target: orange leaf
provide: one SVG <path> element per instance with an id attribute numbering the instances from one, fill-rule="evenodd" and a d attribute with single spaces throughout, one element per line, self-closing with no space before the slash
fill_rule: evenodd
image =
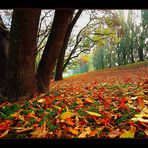
<path id="1" fill-rule="evenodd" d="M 77 104 L 82 104 L 83 103 L 81 99 L 79 98 L 77 98 L 76 101 Z"/>
<path id="2" fill-rule="evenodd" d="M 90 98 L 86 98 L 84 102 L 85 103 L 93 103 L 94 101 L 94 100 Z"/>
<path id="3" fill-rule="evenodd" d="M 72 120 L 72 118 L 66 118 L 66 124 L 70 126 L 74 126 L 74 124 Z"/>
<path id="4" fill-rule="evenodd" d="M 79 133 L 80 132 L 75 129 L 71 128 L 69 128 L 69 132 L 72 133 L 72 134 L 77 136 Z"/>
<path id="5" fill-rule="evenodd" d="M 138 97 L 137 103 L 137 107 L 141 110 L 145 105 L 144 100 L 143 101 L 142 97 Z"/>

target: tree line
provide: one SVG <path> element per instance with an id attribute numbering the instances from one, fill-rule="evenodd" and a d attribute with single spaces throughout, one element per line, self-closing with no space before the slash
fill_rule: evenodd
<path id="1" fill-rule="evenodd" d="M 77 74 L 89 71 L 89 70 L 93 70 L 102 69 L 107 67 L 111 67 L 129 64 L 129 63 L 133 63 L 146 60 L 148 59 L 148 11 L 146 10 L 137 11 L 129 10 L 126 18 L 125 19 L 125 15 L 121 9 L 120 11 L 118 11 L 117 19 L 113 18 L 108 18 L 108 16 L 100 18 L 100 20 L 103 19 L 103 23 L 105 23 L 107 27 L 103 27 L 104 25 L 100 24 L 95 32 L 95 35 L 86 42 L 82 42 L 84 43 L 88 43 L 88 48 L 90 48 L 90 41 L 95 44 L 94 45 L 89 54 L 83 54 L 83 56 L 80 56 L 77 63 L 77 67 L 73 71 L 72 69 L 71 74 Z M 106 36 L 101 36 L 106 33 L 107 34 L 109 35 Z M 84 60 L 84 57 L 87 57 L 87 60 Z"/>

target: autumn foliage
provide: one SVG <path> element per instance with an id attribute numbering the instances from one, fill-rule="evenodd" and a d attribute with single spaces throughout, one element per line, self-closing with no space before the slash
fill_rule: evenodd
<path id="1" fill-rule="evenodd" d="M 135 68 L 115 68 L 89 72 L 84 74 L 73 76 L 57 82 L 52 81 L 50 90 L 48 93 L 36 96 L 29 101 L 21 101 L 16 103 L 4 102 L 0 104 L 0 137 L 3 138 L 144 138 L 148 137 L 148 73 L 148 66 L 142 66 Z"/>

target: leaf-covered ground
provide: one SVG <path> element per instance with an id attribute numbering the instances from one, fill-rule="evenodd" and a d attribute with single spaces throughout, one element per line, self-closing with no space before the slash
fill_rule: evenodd
<path id="1" fill-rule="evenodd" d="M 50 92 L 31 99 L 30 101 L 26 101 L 15 103 L 4 102 L 0 104 L 0 138 L 147 138 L 148 136 L 148 66 L 146 65 L 127 68 L 128 67 L 105 69 L 107 70 L 94 71 L 79 75 L 66 78 L 64 80 L 56 82 L 52 81 Z"/>

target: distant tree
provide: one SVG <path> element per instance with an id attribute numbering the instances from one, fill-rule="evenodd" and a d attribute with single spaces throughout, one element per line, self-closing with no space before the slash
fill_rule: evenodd
<path id="1" fill-rule="evenodd" d="M 142 30 L 140 36 L 140 44 L 138 52 L 139 57 L 139 61 L 143 61 L 144 59 L 144 49 L 146 48 L 147 53 L 148 51 L 148 47 L 146 45 L 146 43 L 145 43 L 148 36 L 148 10 L 141 10 L 141 22 L 142 20 L 141 24 Z"/>
<path id="2" fill-rule="evenodd" d="M 9 98 L 10 99 L 14 98 L 18 98 L 22 96 L 30 95 L 30 94 L 34 93 L 36 87 L 35 72 L 35 55 L 37 47 L 36 42 L 38 27 L 41 9 L 28 9 L 24 10 L 20 9 L 14 9 L 12 18 L 12 22 L 10 32 L 9 58 L 8 65 L 8 83 L 7 94 Z"/>

